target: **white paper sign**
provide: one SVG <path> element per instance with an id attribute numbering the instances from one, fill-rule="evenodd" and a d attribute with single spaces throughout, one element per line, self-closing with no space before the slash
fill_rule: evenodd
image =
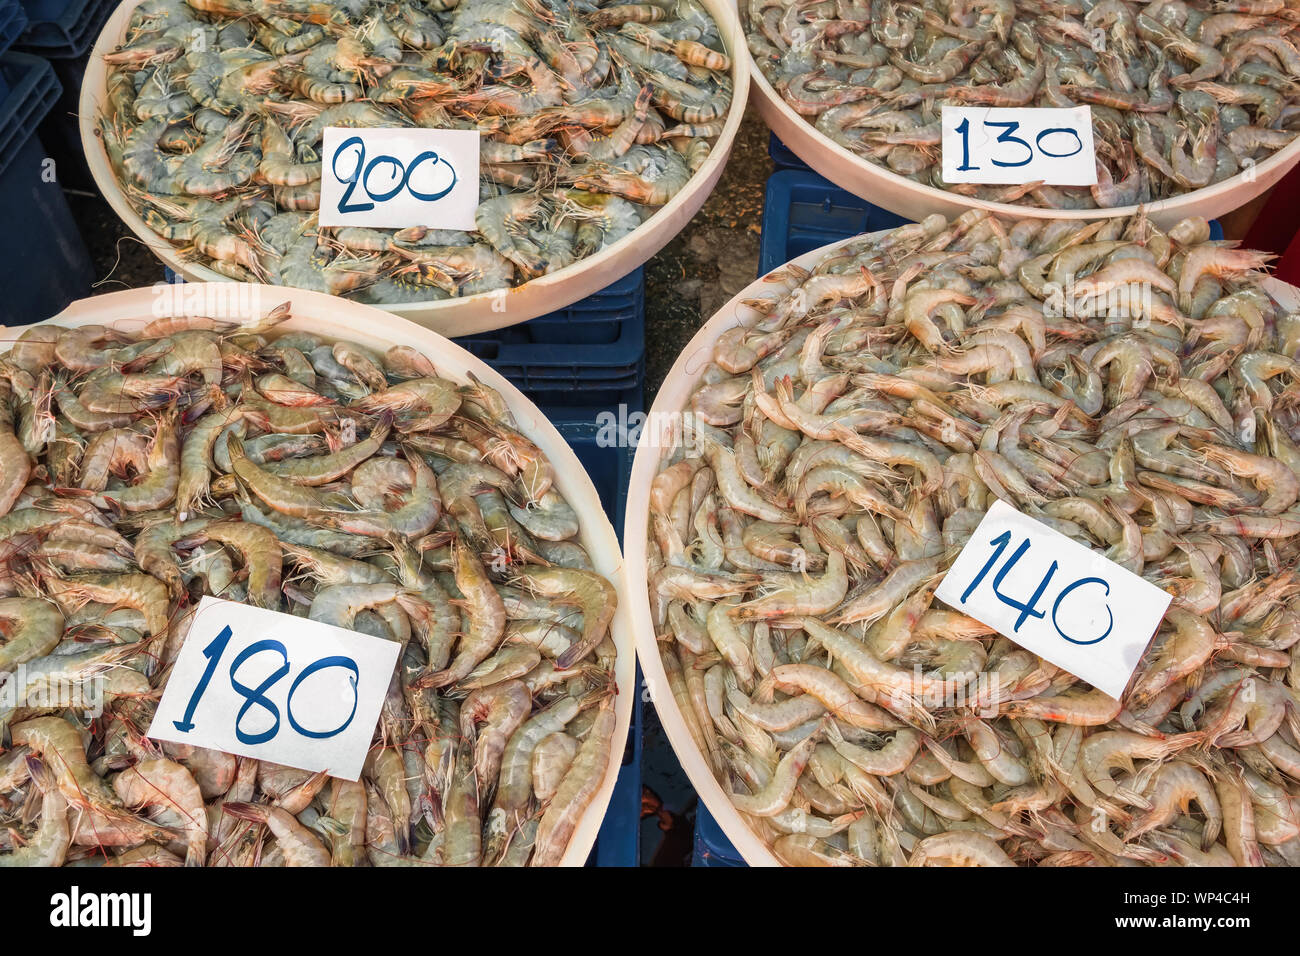
<path id="1" fill-rule="evenodd" d="M 475 214 L 479 201 L 479 132 L 475 130 L 407 128 L 371 128 L 355 129 L 326 127 L 323 137 L 320 225 L 395 228 L 418 226 L 469 231 L 475 229 Z"/>
<path id="2" fill-rule="evenodd" d="M 398 643 L 281 613 L 205 596 L 199 605 L 148 732 L 152 738 L 220 750 L 354 781 L 359 777 L 400 650 Z"/>
<path id="3" fill-rule="evenodd" d="M 1126 686 L 1171 601 L 1171 595 L 1092 550 L 1020 512 L 1000 500 L 992 506 L 936 590 L 936 598 L 991 627 L 1023 647 L 1118 699 Z"/>
<path id="4" fill-rule="evenodd" d="M 1097 183 L 1092 123 L 1090 107 L 1060 108 L 999 108 L 943 106 L 942 111 L 942 176 L 947 183 L 1022 184 L 1040 181 L 1050 185 L 1089 186 Z"/>

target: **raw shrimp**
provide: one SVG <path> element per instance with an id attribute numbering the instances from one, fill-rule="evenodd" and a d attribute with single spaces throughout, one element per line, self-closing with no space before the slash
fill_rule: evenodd
<path id="1" fill-rule="evenodd" d="M 8 690 L 0 717 L 0 806 L 23 799 L 23 815 L 0 829 L 0 863 L 64 864 L 94 857 L 109 865 L 443 865 L 556 863 L 563 857 L 613 765 L 619 647 L 612 632 L 618 592 L 585 549 L 582 513 L 558 490 L 556 470 L 496 389 L 475 378 L 444 378 L 427 356 L 401 346 L 386 353 L 284 326 L 290 310 L 283 304 L 250 321 L 167 315 L 67 331 L 51 326 L 21 335 L 14 360 L 0 360 L 0 433 L 17 420 L 21 487 L 0 520 L 0 675 Z M 359 782 L 143 736 L 189 633 L 199 601 L 205 594 L 287 613 L 394 642 L 399 650 Z M 298 164 L 308 162 L 297 123 L 284 122 Z M 46 429 L 41 392 L 54 397 Z M 259 205 L 248 224 L 277 215 Z"/>

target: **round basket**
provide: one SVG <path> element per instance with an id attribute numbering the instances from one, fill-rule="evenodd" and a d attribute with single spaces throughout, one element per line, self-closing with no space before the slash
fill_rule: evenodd
<path id="1" fill-rule="evenodd" d="M 622 240 L 574 264 L 507 290 L 504 309 L 496 292 L 439 300 L 378 306 L 387 311 L 451 337 L 469 335 L 517 324 L 565 307 L 596 292 L 645 263 L 681 231 L 705 202 L 721 175 L 744 114 L 749 86 L 748 53 L 734 5 L 725 0 L 700 0 L 717 24 L 732 62 L 733 98 L 724 128 L 705 163 L 673 199 Z M 172 271 L 190 281 L 226 281 L 218 272 L 182 258 L 177 248 L 151 230 L 128 202 L 110 164 L 96 124 L 110 71 L 103 57 L 122 43 L 133 12 L 142 0 L 123 3 L 106 24 L 90 54 L 79 101 L 79 126 L 87 161 L 99 189 L 122 220 Z"/>
<path id="2" fill-rule="evenodd" d="M 493 369 L 441 335 L 372 307 L 313 292 L 274 286 L 224 282 L 212 283 L 160 284 L 152 288 L 111 293 L 76 301 L 46 323 L 68 327 L 100 325 L 135 331 L 152 319 L 176 316 L 215 316 L 242 322 L 253 322 L 281 303 L 289 302 L 292 317 L 276 328 L 301 331 L 347 340 L 382 351 L 392 346 L 409 346 L 429 357 L 443 377 L 467 384 L 471 375 L 500 392 L 523 433 L 547 455 L 555 471 L 555 486 L 572 506 L 580 519 L 579 541 L 589 554 L 595 570 L 615 585 L 619 603 L 610 629 L 618 654 L 615 675 L 617 688 L 614 745 L 600 788 L 577 827 L 560 865 L 583 866 L 592 848 L 619 773 L 635 692 L 635 663 L 624 564 L 615 532 L 604 512 L 596 490 L 578 458 L 545 416 L 521 393 Z M 10 328 L 6 338 L 11 342 L 28 327 Z"/>
<path id="3" fill-rule="evenodd" d="M 647 557 L 650 491 L 664 452 L 671 449 L 674 435 L 680 436 L 681 416 L 713 355 L 715 342 L 725 331 L 754 320 L 757 314 L 743 302 L 772 290 L 760 277 L 723 306 L 697 333 L 676 360 L 659 389 L 634 460 L 627 500 L 624 539 L 629 594 L 633 595 L 631 619 L 640 664 L 652 700 L 670 742 L 699 797 L 745 861 L 752 866 L 782 866 L 771 850 L 751 831 L 712 772 L 704 754 L 698 750 L 667 681 L 648 597 L 649 586 Z M 1265 285 L 1283 309 L 1300 310 L 1300 289 L 1270 279 Z M 809 269 L 858 236 L 815 249 L 788 263 Z"/>
<path id="4" fill-rule="evenodd" d="M 1189 216 L 1213 219 L 1241 207 L 1273 186 L 1300 160 L 1300 137 L 1249 169 L 1218 183 L 1151 204 L 1100 209 L 1057 210 L 986 201 L 962 196 L 916 182 L 870 162 L 831 140 L 791 107 L 770 84 L 751 55 L 753 101 L 760 115 L 779 139 L 815 171 L 843 189 L 893 213 L 916 222 L 935 212 L 951 219 L 974 207 L 1008 217 L 1089 220 L 1136 215 L 1143 207 L 1150 219 L 1163 229 Z"/>

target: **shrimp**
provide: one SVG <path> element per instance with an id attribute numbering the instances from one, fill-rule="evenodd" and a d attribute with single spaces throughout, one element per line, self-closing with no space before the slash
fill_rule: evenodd
<path id="1" fill-rule="evenodd" d="M 769 572 L 763 580 L 763 593 L 749 601 L 741 603 L 730 609 L 729 613 L 744 620 L 767 619 L 786 616 L 824 613 L 838 606 L 844 599 L 848 586 L 847 568 L 843 554 L 832 551 L 827 557 L 825 570 L 819 579 L 797 572 L 785 573 Z"/>
<path id="2" fill-rule="evenodd" d="M 496 782 L 505 750 L 510 739 L 528 716 L 533 701 L 526 686 L 516 680 L 508 680 L 490 687 L 473 690 L 461 705 L 460 714 L 462 734 L 469 740 L 474 740 L 474 764 L 480 793 L 484 802 L 488 799 Z"/>
<path id="3" fill-rule="evenodd" d="M 1207 819 L 1202 833 L 1201 850 L 1207 850 L 1215 843 L 1223 823 L 1223 813 L 1214 788 L 1196 768 L 1182 761 L 1174 761 L 1164 765 L 1157 771 L 1144 795 L 1151 804 L 1150 809 L 1135 819 L 1125 835 L 1125 840 L 1133 840 L 1145 833 L 1172 823 L 1180 811 L 1186 815 L 1190 802 L 1196 802 Z"/>
<path id="4" fill-rule="evenodd" d="M 1213 652 L 1217 641 L 1215 630 L 1197 615 L 1176 607 L 1168 610 L 1166 617 L 1173 627 L 1173 632 L 1158 637 L 1149 650 L 1128 695 L 1129 701 L 1140 707 L 1144 706 L 1165 689 L 1202 666 Z"/>
<path id="5" fill-rule="evenodd" d="M 612 699 L 606 698 L 600 705 L 593 723 L 539 822 L 531 866 L 554 865 L 559 861 L 582 812 L 591 802 L 602 784 L 612 747 L 616 719 Z"/>
<path id="6" fill-rule="evenodd" d="M 544 737 L 534 751 L 532 768 L 534 793 L 543 804 L 548 803 L 558 790 L 559 785 L 577 753 L 579 746 L 578 742 L 566 734 L 559 732 Z"/>
<path id="7" fill-rule="evenodd" d="M 249 522 L 228 520 L 208 523 L 195 535 L 187 539 L 186 543 L 217 542 L 235 549 L 242 557 L 248 578 L 247 582 L 249 598 L 254 605 L 274 610 L 279 608 L 281 595 L 282 558 L 280 542 L 270 530 Z"/>
<path id="8" fill-rule="evenodd" d="M 616 609 L 617 594 L 605 578 L 592 572 L 563 568 L 525 570 L 517 576 L 516 581 L 537 595 L 580 609 L 583 617 L 583 625 L 580 639 L 556 658 L 556 665 L 561 668 L 570 668 L 597 648 L 607 633 Z"/>
<path id="9" fill-rule="evenodd" d="M 806 693 L 816 699 L 833 717 L 849 725 L 869 730 L 884 730 L 894 727 L 894 721 L 878 708 L 859 699 L 850 687 L 834 674 L 823 668 L 802 664 L 785 664 L 774 667 L 765 682 L 785 693 L 800 694 Z"/>
<path id="10" fill-rule="evenodd" d="M 818 742 L 818 735 L 814 732 L 782 756 L 766 785 L 759 791 L 750 795 L 733 794 L 731 799 L 740 811 L 758 817 L 771 817 L 783 812 L 790 803 L 801 776 Z"/>
<path id="11" fill-rule="evenodd" d="M 130 808 L 153 807 L 158 820 L 186 834 L 186 866 L 202 866 L 207 854 L 208 821 L 201 790 L 188 770 L 179 764 L 168 760 L 148 760 L 128 768 L 114 778 L 114 788 L 121 801 Z"/>
<path id="12" fill-rule="evenodd" d="M 104 491 L 90 499 L 98 508 L 112 507 L 128 512 L 150 511 L 162 508 L 174 500 L 179 484 L 180 449 L 174 425 L 168 421 L 159 423 L 145 464 L 146 468 L 143 479 L 134 485 L 121 489 Z"/>
<path id="13" fill-rule="evenodd" d="M 1071 690 L 1060 695 L 1032 697 L 1024 700 L 1012 701 L 1002 705 L 1000 712 L 1004 715 L 1012 717 L 1064 722 L 1081 726 L 1098 726 L 1108 724 L 1119 716 L 1122 707 L 1121 702 L 1096 689 L 1084 690 Z"/>
<path id="14" fill-rule="evenodd" d="M 522 818 L 533 780 L 532 774 L 533 756 L 542 740 L 562 731 L 578 714 L 580 707 L 578 700 L 565 695 L 527 719 L 511 734 L 501 757 L 498 787 L 485 823 L 486 837 L 485 858 L 490 862 L 499 858 L 510 838 L 523 823 Z"/>
<path id="15" fill-rule="evenodd" d="M 65 623 L 64 616 L 55 605 L 37 598 L 16 597 L 0 599 L 0 635 L 5 641 L 0 647 L 0 673 L 13 671 L 21 664 L 44 656 L 54 650 L 62 638 Z"/>
<path id="16" fill-rule="evenodd" d="M 327 499 L 309 488 L 273 474 L 253 463 L 244 450 L 243 440 L 231 433 L 227 440 L 227 448 L 230 456 L 232 470 L 246 488 L 273 510 L 283 515 L 302 518 L 315 517 L 327 512 Z"/>
<path id="17" fill-rule="evenodd" d="M 909 866 L 983 866 L 1004 867 L 1016 865 L 995 841 L 988 836 L 968 831 L 948 831 L 927 837 L 916 844 L 909 858 Z"/>
<path id="18" fill-rule="evenodd" d="M 1275 458 L 1252 454 L 1224 446 L 1213 444 L 1203 444 L 1199 449 L 1209 461 L 1222 466 L 1232 474 L 1251 481 L 1267 496 L 1259 507 L 1267 514 L 1278 514 L 1290 507 L 1300 495 L 1300 477 L 1286 465 Z"/>
<path id="19" fill-rule="evenodd" d="M 224 812 L 237 819 L 264 825 L 275 838 L 284 855 L 284 863 L 289 866 L 330 866 L 330 853 L 311 831 L 306 828 L 291 814 L 282 808 L 242 802 L 226 802 L 223 807 Z"/>
<path id="20" fill-rule="evenodd" d="M 1140 793 L 1121 783 L 1117 783 L 1111 775 L 1115 768 L 1131 768 L 1133 759 L 1162 760 L 1201 741 L 1201 734 L 1184 734 L 1162 739 L 1156 739 L 1125 731 L 1106 731 L 1091 735 L 1084 740 L 1080 753 L 1080 768 L 1090 785 L 1098 792 L 1125 805 L 1133 805 L 1145 810 L 1152 810 L 1152 803 Z"/>
<path id="21" fill-rule="evenodd" d="M 505 633 L 506 613 L 504 603 L 489 579 L 482 565 L 471 551 L 463 545 L 455 544 L 452 550 L 452 559 L 457 587 L 465 596 L 465 602 L 471 610 L 469 630 L 462 636 L 457 646 L 457 652 L 450 666 L 423 679 L 420 685 L 430 687 L 442 687 L 454 684 L 463 679 L 497 647 Z"/>
<path id="22" fill-rule="evenodd" d="M 391 415 L 383 413 L 366 438 L 331 455 L 315 456 L 270 463 L 266 469 L 269 473 L 301 485 L 316 487 L 327 484 L 346 475 L 379 451 L 390 434 L 392 423 Z"/>
<path id="23" fill-rule="evenodd" d="M 351 405 L 355 410 L 368 414 L 378 414 L 386 410 L 403 419 L 399 429 L 405 432 L 435 431 L 460 409 L 461 396 L 453 384 L 436 376 L 406 380 L 381 391 L 376 391 Z"/>
<path id="24" fill-rule="evenodd" d="M 255 411 L 243 406 L 209 412 L 195 424 L 183 442 L 179 462 L 176 496 L 176 506 L 180 520 L 184 521 L 191 511 L 207 496 L 212 466 L 211 457 L 213 447 L 221 433 L 227 429 L 238 429 L 245 421 L 257 419 Z"/>
<path id="25" fill-rule="evenodd" d="M 170 627 L 169 596 L 165 584 L 148 574 L 115 574 L 100 573 L 72 576 L 64 579 L 46 578 L 45 587 L 58 602 L 69 604 L 90 601 L 132 609 L 142 615 L 144 628 L 156 640 L 164 639 Z"/>

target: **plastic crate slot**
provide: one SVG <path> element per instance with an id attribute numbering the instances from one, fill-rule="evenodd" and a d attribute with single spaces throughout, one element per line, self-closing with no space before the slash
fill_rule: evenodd
<path id="1" fill-rule="evenodd" d="M 454 340 L 484 360 L 536 402 L 560 406 L 639 403 L 644 376 L 644 274 L 640 268 L 589 297 L 566 308 L 505 329 L 473 334 Z"/>
<path id="2" fill-rule="evenodd" d="M 22 5 L 26 13 L 27 27 L 19 39 L 19 47 L 51 58 L 72 59 L 86 55 L 117 5 L 113 0 L 23 0 Z"/>
<path id="3" fill-rule="evenodd" d="M 27 26 L 27 16 L 22 6 L 15 0 L 5 0 L 0 6 L 0 55 L 9 50 L 19 38 Z"/>

